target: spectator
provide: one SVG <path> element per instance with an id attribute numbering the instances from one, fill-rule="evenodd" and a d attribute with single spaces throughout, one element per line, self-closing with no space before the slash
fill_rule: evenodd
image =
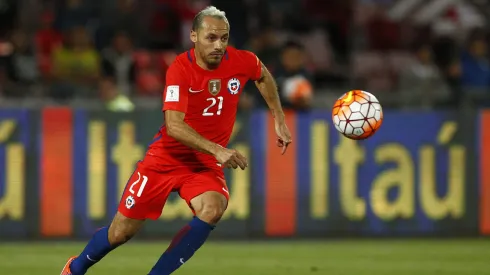
<path id="1" fill-rule="evenodd" d="M 275 68 L 279 63 L 279 53 L 281 49 L 278 44 L 274 30 L 271 28 L 266 28 L 265 30 L 258 32 L 253 36 L 250 39 L 246 48 L 256 54 L 263 64 L 274 74 Z M 260 97 L 255 88 L 255 84 L 251 82 L 247 82 L 244 89 L 245 91 L 241 97 L 240 102 L 240 108 L 244 110 L 248 110 L 252 108 L 265 107 L 265 102 Z"/>
<path id="2" fill-rule="evenodd" d="M 278 52 L 280 52 L 280 45 L 277 41 L 276 34 L 273 29 L 268 28 L 258 32 L 249 40 L 249 44 L 247 46 L 248 50 L 254 52 L 269 70 L 274 71 L 274 66 L 277 65 L 279 56 L 278 57 Z"/>
<path id="3" fill-rule="evenodd" d="M 431 108 L 443 103 L 450 101 L 450 90 L 445 82 L 442 74 L 434 63 L 430 44 L 421 44 L 414 47 L 413 51 L 414 57 L 413 63 L 401 71 L 399 78 L 399 85 L 402 107 L 418 107 Z"/>
<path id="4" fill-rule="evenodd" d="M 306 59 L 307 59 L 304 47 L 297 42 L 289 41 L 283 47 L 281 53 L 281 62 L 274 74 L 277 80 L 280 96 L 285 108 L 290 108 L 302 110 L 309 109 L 311 104 L 311 100 L 313 95 L 313 90 L 310 72 L 306 68 Z"/>
<path id="5" fill-rule="evenodd" d="M 102 68 L 104 77 L 110 77 L 114 79 L 120 92 L 128 96 L 132 94 L 133 87 L 136 77 L 135 61 L 133 57 L 133 52 L 132 43 L 128 35 L 122 32 L 120 32 L 114 36 L 112 46 L 103 50 L 102 55 Z"/>
<path id="6" fill-rule="evenodd" d="M 310 73 L 306 68 L 306 53 L 303 45 L 292 41 L 287 41 L 280 51 L 279 65 L 274 66 L 274 76 L 277 82 L 280 97 L 284 108 L 300 110 L 308 110 L 311 106 L 311 101 L 313 94 L 312 78 Z M 265 108 L 266 104 L 259 94 L 251 89 L 249 93 L 244 93 L 240 102 L 240 107 L 244 110 L 252 108 Z"/>
<path id="7" fill-rule="evenodd" d="M 453 37 L 449 36 L 442 36 L 436 38 L 433 43 L 433 55 L 435 64 L 437 65 L 443 76 L 445 81 L 449 86 L 451 91 L 452 96 L 451 97 L 453 101 L 449 103 L 453 106 L 458 106 L 462 101 L 463 90 L 461 84 L 461 78 L 460 53 L 460 47 L 457 41 Z"/>
<path id="8" fill-rule="evenodd" d="M 38 59 L 39 66 L 41 71 L 45 76 L 49 76 L 51 69 L 51 59 L 53 51 L 62 45 L 62 36 L 60 32 L 55 29 L 53 25 L 54 21 L 54 16 L 50 12 L 46 12 L 41 16 L 40 20 L 41 28 L 35 33 L 35 37 Z"/>
<path id="9" fill-rule="evenodd" d="M 468 40 L 466 48 L 463 52 L 461 58 L 462 73 L 461 82 L 463 87 L 478 90 L 483 90 L 487 91 L 490 87 L 490 67 L 488 59 L 488 45 L 483 33 L 476 31 L 471 34 Z"/>
<path id="10" fill-rule="evenodd" d="M 39 79 L 39 74 L 37 62 L 32 43 L 27 34 L 20 30 L 17 30 L 12 33 L 10 41 L 11 43 L 11 51 L 5 56 L 3 58 L 4 69 L 7 77 L 5 85 L 5 90 L 4 92 L 6 96 L 15 97 L 21 97 L 29 94 L 32 88 L 36 87 Z"/>
<path id="11" fill-rule="evenodd" d="M 77 27 L 72 29 L 68 38 L 65 44 L 54 52 L 53 57 L 53 76 L 56 82 L 53 88 L 53 97 L 60 99 L 68 99 L 74 97 L 86 97 L 92 95 L 92 90 L 96 85 L 100 72 L 99 56 L 93 47 L 86 31 L 83 27 Z"/>

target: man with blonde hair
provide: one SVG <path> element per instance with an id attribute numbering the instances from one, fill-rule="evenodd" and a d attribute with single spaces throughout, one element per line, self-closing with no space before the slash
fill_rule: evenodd
<path id="1" fill-rule="evenodd" d="M 228 46 L 230 26 L 224 13 L 214 7 L 209 7 L 196 14 L 189 39 L 196 45 L 193 49 L 179 55 L 169 68 L 166 77 L 166 85 L 163 95 L 163 108 L 165 123 L 154 137 L 143 160 L 139 162 L 124 191 L 116 214 L 110 226 L 104 227 L 97 231 L 79 256 L 69 258 L 61 275 L 81 275 L 111 251 L 133 237 L 142 226 L 146 219 L 158 219 L 170 192 L 178 192 L 181 198 L 185 200 L 194 214 L 194 218 L 175 235 L 170 245 L 150 271 L 148 275 L 167 275 L 172 273 L 191 258 L 204 243 L 222 216 L 228 205 L 229 191 L 224 178 L 223 168 L 244 169 L 248 168 L 248 161 L 239 151 L 226 148 L 235 122 L 239 99 L 244 85 L 248 80 L 253 80 L 267 103 L 275 119 L 275 128 L 278 138 L 278 146 L 282 147 L 283 155 L 292 138 L 286 124 L 275 81 L 270 73 L 253 53 Z"/>

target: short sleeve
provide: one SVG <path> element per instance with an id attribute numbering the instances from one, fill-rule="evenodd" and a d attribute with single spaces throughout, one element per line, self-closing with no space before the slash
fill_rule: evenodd
<path id="1" fill-rule="evenodd" d="M 245 61 L 248 74 L 251 80 L 255 81 L 256 80 L 260 79 L 262 73 L 262 69 L 260 61 L 258 57 L 253 53 L 249 51 L 241 51 L 244 57 L 244 61 Z"/>
<path id="2" fill-rule="evenodd" d="M 166 83 L 165 88 L 163 94 L 163 111 L 169 110 L 173 110 L 182 112 L 187 113 L 188 95 L 187 91 L 189 85 L 186 77 L 184 72 L 184 68 L 177 62 L 174 62 L 168 69 L 166 73 Z"/>

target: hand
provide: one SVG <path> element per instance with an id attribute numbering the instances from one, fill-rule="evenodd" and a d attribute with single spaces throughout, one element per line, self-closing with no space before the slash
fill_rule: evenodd
<path id="1" fill-rule="evenodd" d="M 248 167 L 248 163 L 247 159 L 236 150 L 232 149 L 228 149 L 223 147 L 220 147 L 215 155 L 215 157 L 219 163 L 220 163 L 224 166 L 223 167 L 235 169 L 239 167 L 243 170 L 247 167 Z"/>
<path id="2" fill-rule="evenodd" d="M 277 144 L 278 147 L 282 147 L 282 151 L 281 154 L 285 154 L 286 151 L 288 146 L 292 141 L 291 138 L 291 134 L 287 126 L 284 121 L 276 121 L 275 124 L 275 130 L 278 137 Z"/>

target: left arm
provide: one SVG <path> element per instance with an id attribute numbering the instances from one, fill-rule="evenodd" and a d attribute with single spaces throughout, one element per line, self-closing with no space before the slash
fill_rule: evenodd
<path id="1" fill-rule="evenodd" d="M 278 136 L 278 140 L 277 145 L 282 148 L 282 154 L 285 153 L 288 146 L 291 142 L 291 135 L 287 126 L 285 122 L 285 117 L 280 100 L 277 85 L 273 77 L 263 63 L 258 60 L 260 64 L 261 68 L 261 74 L 260 78 L 255 81 L 256 86 L 260 92 L 262 96 L 266 102 L 275 120 L 275 129 Z"/>
<path id="2" fill-rule="evenodd" d="M 262 62 L 259 61 L 261 68 L 261 75 L 259 79 L 255 81 L 255 84 L 262 96 L 266 102 L 275 120 L 279 122 L 284 122 L 285 115 L 284 114 L 281 103 L 276 82 L 271 74 Z"/>

